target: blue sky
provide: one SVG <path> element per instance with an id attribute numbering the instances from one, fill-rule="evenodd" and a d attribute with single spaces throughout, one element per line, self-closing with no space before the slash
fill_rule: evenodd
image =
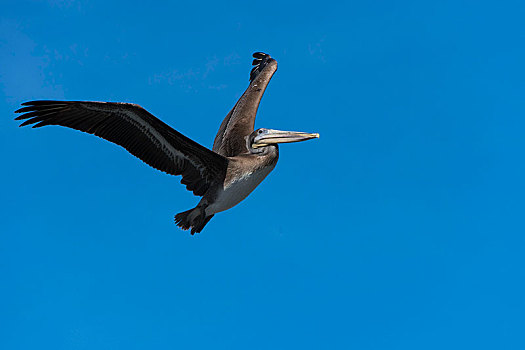
<path id="1" fill-rule="evenodd" d="M 5 349 L 350 349 L 524 349 L 525 318 L 524 156 L 525 146 L 525 4 L 520 1 L 487 1 L 249 2 L 27 1 L 3 1 L 0 13 L 0 148 L 3 165 L 1 173 L 0 283 L 0 348 Z M 280 65 L 263 99 L 255 126 L 321 133 L 320 140 L 282 146 L 278 167 L 249 198 L 238 206 L 213 218 L 201 235 L 193 237 L 173 225 L 173 214 L 193 207 L 198 201 L 174 178 L 151 169 L 120 148 L 95 137 L 64 128 L 18 129 L 13 112 L 23 100 L 44 99 L 123 101 L 138 103 L 184 134 L 209 147 L 221 121 L 247 86 L 253 51 L 268 51 Z"/>

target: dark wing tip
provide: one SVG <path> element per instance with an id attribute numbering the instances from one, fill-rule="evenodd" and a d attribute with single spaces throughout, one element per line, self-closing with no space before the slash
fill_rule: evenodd
<path id="1" fill-rule="evenodd" d="M 70 102 L 63 101 L 47 100 L 37 100 L 35 101 L 30 101 L 20 104 L 25 107 L 22 107 L 15 111 L 15 113 L 23 113 L 13 119 L 18 121 L 28 119 L 18 126 L 21 127 L 43 121 L 55 115 L 66 107 Z M 35 125 L 32 127 L 39 127 L 44 125 Z M 48 123 L 44 124 L 47 125 Z"/>
<path id="2" fill-rule="evenodd" d="M 15 111 L 15 113 L 23 113 L 31 111 L 34 111 L 42 109 L 46 109 L 52 107 L 66 106 L 67 104 L 74 103 L 74 101 L 68 101 L 46 100 L 36 100 L 34 101 L 28 101 L 20 104 L 25 107 L 22 107 Z"/>
<path id="3" fill-rule="evenodd" d="M 263 52 L 256 52 L 251 55 L 255 58 L 262 59 L 265 57 L 269 57 L 271 56 Z"/>
<path id="4" fill-rule="evenodd" d="M 270 55 L 262 52 L 254 52 L 253 55 L 254 59 L 252 63 L 253 67 L 250 73 L 250 82 L 252 82 L 267 65 L 269 62 L 273 60 Z"/>
<path id="5" fill-rule="evenodd" d="M 47 105 L 64 104 L 73 103 L 76 101 L 68 101 L 48 100 L 34 100 L 32 101 L 28 101 L 21 104 L 23 106 L 34 106 Z"/>

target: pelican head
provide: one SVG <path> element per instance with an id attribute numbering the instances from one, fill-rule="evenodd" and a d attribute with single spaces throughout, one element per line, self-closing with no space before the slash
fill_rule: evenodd
<path id="1" fill-rule="evenodd" d="M 319 133 L 311 133 L 291 131 L 285 131 L 270 129 L 261 128 L 254 131 L 252 135 L 252 148 L 256 149 L 259 148 L 277 144 L 282 143 L 287 143 L 304 141 L 315 138 L 319 138 Z"/>

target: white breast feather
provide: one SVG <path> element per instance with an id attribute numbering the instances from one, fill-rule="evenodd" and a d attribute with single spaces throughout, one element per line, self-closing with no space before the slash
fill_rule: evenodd
<path id="1" fill-rule="evenodd" d="M 207 207 L 206 211 L 206 215 L 211 215 L 231 208 L 239 203 L 249 195 L 264 179 L 273 169 L 275 166 L 265 167 L 254 172 L 247 174 L 233 182 L 227 187 L 219 191 L 216 201 Z"/>

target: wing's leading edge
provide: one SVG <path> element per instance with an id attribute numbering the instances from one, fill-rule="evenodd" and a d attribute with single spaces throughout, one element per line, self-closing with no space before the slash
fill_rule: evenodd
<path id="1" fill-rule="evenodd" d="M 253 53 L 254 58 L 253 63 L 254 67 L 251 71 L 250 76 L 250 83 L 247 89 L 233 108 L 224 119 L 214 140 L 213 151 L 227 157 L 232 157 L 244 153 L 248 151 L 245 138 L 254 130 L 255 119 L 258 107 L 265 90 L 277 68 L 277 62 L 267 54 L 260 52 Z"/>

